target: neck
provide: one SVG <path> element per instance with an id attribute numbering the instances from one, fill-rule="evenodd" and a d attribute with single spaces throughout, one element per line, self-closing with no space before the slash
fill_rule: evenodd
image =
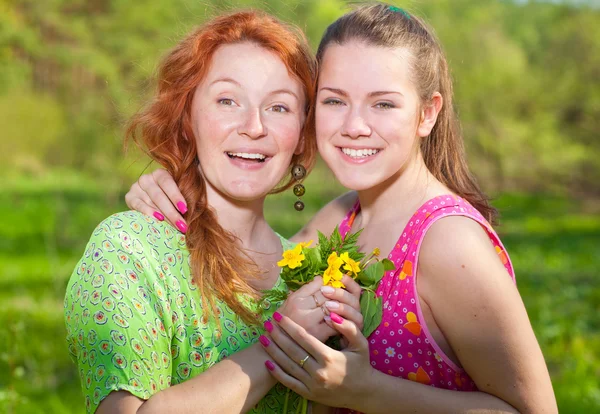
<path id="1" fill-rule="evenodd" d="M 234 200 L 217 191 L 207 183 L 207 203 L 215 210 L 219 224 L 224 230 L 228 231 L 237 237 L 240 241 L 243 248 L 247 250 L 260 252 L 264 250 L 266 244 L 275 234 L 266 221 L 263 212 L 265 197 L 249 201 L 244 201 Z"/>
<path id="2" fill-rule="evenodd" d="M 450 191 L 436 179 L 428 170 L 419 152 L 413 159 L 406 163 L 405 167 L 388 179 L 380 184 L 365 190 L 358 191 L 358 196 L 360 201 L 362 218 L 361 227 L 365 227 L 372 219 L 383 220 L 389 220 L 392 216 L 398 218 L 407 216 L 409 217 L 427 200 L 439 195 L 446 194 Z"/>

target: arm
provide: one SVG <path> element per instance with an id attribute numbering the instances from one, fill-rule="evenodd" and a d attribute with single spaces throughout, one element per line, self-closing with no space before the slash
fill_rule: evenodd
<path id="1" fill-rule="evenodd" d="M 414 413 L 500 413 L 531 412 L 554 413 L 558 411 L 548 372 L 519 295 L 482 228 L 470 219 L 459 217 L 451 217 L 438 221 L 427 233 L 421 249 L 418 279 L 420 295 L 432 310 L 435 319 L 465 369 L 476 383 L 480 392 L 459 392 L 439 389 L 382 373 L 370 367 L 368 356 L 368 343 L 353 323 L 343 320 L 333 326 L 351 342 L 348 348 L 340 353 L 318 343 L 299 326 L 284 318 L 279 325 L 288 334 L 284 336 L 274 331 L 273 340 L 279 346 L 267 350 L 278 366 L 272 373 L 280 381 L 305 397 L 328 405 L 349 407 L 367 413 L 396 413 L 400 411 Z M 305 375 L 294 367 L 293 362 L 302 351 L 299 346 L 309 352 L 315 360 L 313 366 L 305 366 L 309 375 Z M 295 341 L 287 341 L 287 335 Z"/>
<path id="2" fill-rule="evenodd" d="M 408 381 L 393 378 L 375 371 L 370 387 L 376 390 L 376 401 L 395 403 L 402 401 L 408 412 L 464 412 L 536 412 L 553 413 L 558 411 L 549 376 L 542 354 L 529 321 L 525 308 L 515 285 L 507 273 L 483 228 L 473 220 L 463 217 L 448 217 L 435 223 L 426 234 L 420 251 L 417 282 L 419 295 L 430 308 L 435 320 L 463 367 L 477 385 L 479 392 L 456 392 L 437 389 Z M 383 405 L 379 412 L 386 412 Z"/>
<path id="3" fill-rule="evenodd" d="M 203 373 L 191 379 L 177 385 L 169 387 L 155 394 L 145 401 L 125 391 L 112 392 L 100 405 L 97 414 L 111 414 L 192 413 L 198 413 L 200 406 L 203 413 L 233 413 L 248 412 L 277 383 L 265 369 L 265 363 L 267 356 L 259 344 L 255 344 L 242 351 L 236 353 L 215 365 Z"/>

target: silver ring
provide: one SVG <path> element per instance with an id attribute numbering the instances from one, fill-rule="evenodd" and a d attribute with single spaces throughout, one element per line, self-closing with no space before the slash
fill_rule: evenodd
<path id="1" fill-rule="evenodd" d="M 309 355 L 307 353 L 306 357 L 299 361 L 298 365 L 302 368 L 306 361 L 309 359 Z"/>

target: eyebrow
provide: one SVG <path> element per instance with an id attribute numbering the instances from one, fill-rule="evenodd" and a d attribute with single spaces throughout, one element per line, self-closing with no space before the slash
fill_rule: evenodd
<path id="1" fill-rule="evenodd" d="M 235 80 L 231 78 L 219 78 L 212 82 L 211 82 L 209 86 L 222 82 L 231 83 L 241 88 L 242 87 L 240 83 Z M 279 89 L 269 93 L 269 95 L 282 94 L 288 94 L 294 97 L 298 100 L 300 100 L 300 99 L 297 94 L 292 91 L 288 89 Z"/>
<path id="2" fill-rule="evenodd" d="M 375 97 L 390 94 L 397 94 L 403 97 L 404 96 L 401 92 L 397 91 L 373 91 L 375 92 L 371 92 L 367 95 L 370 97 Z M 319 90 L 327 90 L 335 93 L 342 96 L 347 97 L 348 95 L 346 92 L 340 89 L 334 88 L 324 87 Z"/>
<path id="3" fill-rule="evenodd" d="M 241 87 L 240 83 L 231 78 L 219 78 L 212 82 L 211 82 L 209 86 L 211 86 L 217 83 L 222 82 L 232 83 L 239 87 Z"/>

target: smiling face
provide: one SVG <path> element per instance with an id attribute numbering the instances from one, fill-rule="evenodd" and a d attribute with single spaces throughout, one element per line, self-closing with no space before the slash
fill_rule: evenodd
<path id="1" fill-rule="evenodd" d="M 431 123 L 431 110 L 422 111 L 417 91 L 411 80 L 409 62 L 412 57 L 406 49 L 400 48 L 395 49 L 368 45 L 362 42 L 352 41 L 340 45 L 331 43 L 324 53 L 320 72 L 316 108 L 316 131 L 320 154 L 342 184 L 349 189 L 364 190 L 398 177 L 419 155 L 419 138 L 429 135 L 435 122 L 435 115 Z"/>
<path id="2" fill-rule="evenodd" d="M 228 198 L 240 201 L 250 201 L 265 197 L 281 180 L 289 169 L 292 156 L 301 150 L 300 136 L 305 118 L 304 112 L 305 102 L 302 85 L 290 76 L 285 65 L 274 53 L 253 43 L 246 42 L 220 46 L 213 55 L 209 71 L 203 81 L 196 89 L 192 103 L 192 125 L 196 141 L 200 168 L 209 188 Z"/>

